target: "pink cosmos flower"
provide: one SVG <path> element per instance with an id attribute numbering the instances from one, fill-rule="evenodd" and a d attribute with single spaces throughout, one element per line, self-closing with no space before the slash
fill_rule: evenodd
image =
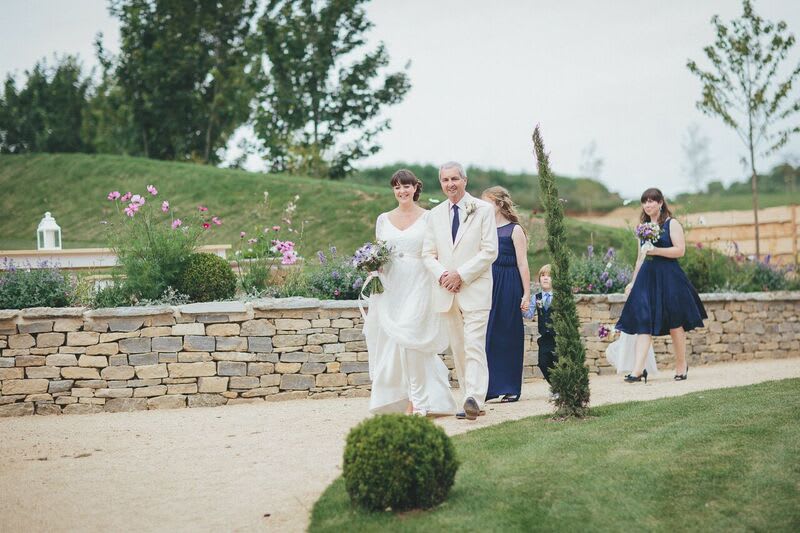
<path id="1" fill-rule="evenodd" d="M 248 239 L 248 244 L 254 244 L 258 242 L 258 239 L 254 238 Z M 242 236 L 244 236 L 244 232 L 242 232 Z"/>
<path id="2" fill-rule="evenodd" d="M 201 212 L 205 212 L 208 211 L 208 208 L 203 206 L 198 206 L 198 210 Z"/>
<path id="3" fill-rule="evenodd" d="M 240 238 L 244 238 L 246 236 L 246 232 L 242 231 L 241 233 L 240 231 Z"/>
<path id="4" fill-rule="evenodd" d="M 207 229 L 210 228 L 210 224 L 206 222 L 205 221 L 202 225 L 203 229 Z"/>
<path id="5" fill-rule="evenodd" d="M 120 197 L 120 201 L 122 202 L 126 202 L 131 199 L 132 195 L 133 194 L 129 191 Z"/>
<path id="6" fill-rule="evenodd" d="M 211 220 L 215 225 L 222 225 L 222 221 L 217 216 L 213 216 Z"/>
<path id="7" fill-rule="evenodd" d="M 108 194 L 107 199 L 111 201 L 118 200 L 121 196 L 121 195 L 119 191 L 113 191 Z"/>
<path id="8" fill-rule="evenodd" d="M 131 204 L 125 208 L 124 211 L 127 216 L 132 217 L 134 216 L 138 209 L 138 207 L 136 207 L 136 204 Z"/>
<path id="9" fill-rule="evenodd" d="M 161 210 L 166 213 L 169 209 L 170 205 L 168 201 L 163 201 L 162 203 Z"/>
<path id="10" fill-rule="evenodd" d="M 147 191 L 152 195 L 155 196 L 159 193 L 158 192 L 155 186 L 151 185 L 149 185 L 146 187 Z"/>
<path id="11" fill-rule="evenodd" d="M 171 225 L 172 229 L 175 229 L 181 226 L 182 224 L 182 223 L 181 219 L 174 219 Z"/>
<path id="12" fill-rule="evenodd" d="M 145 204 L 145 200 L 141 195 L 135 194 L 137 195 L 133 195 L 130 199 L 132 204 L 138 204 L 138 206 L 141 206 Z"/>
<path id="13" fill-rule="evenodd" d="M 283 251 L 282 257 L 281 264 L 286 265 L 291 265 L 296 263 L 297 259 L 297 255 L 295 251 L 292 250 L 288 251 Z"/>
<path id="14" fill-rule="evenodd" d="M 280 231 L 280 226 L 276 225 L 272 227 L 272 230 L 278 232 L 276 231 Z"/>

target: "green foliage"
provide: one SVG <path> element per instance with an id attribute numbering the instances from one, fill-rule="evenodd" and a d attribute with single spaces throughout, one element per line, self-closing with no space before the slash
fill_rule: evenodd
<path id="1" fill-rule="evenodd" d="M 573 292 L 584 294 L 598 294 L 621 293 L 632 277 L 632 268 L 618 260 L 615 248 L 608 248 L 604 256 L 600 256 L 594 252 L 593 247 L 589 246 L 586 254 L 571 259 L 570 265 L 573 288 Z"/>
<path id="2" fill-rule="evenodd" d="M 170 287 L 175 288 L 179 286 L 185 262 L 195 250 L 205 226 L 210 230 L 216 226 L 189 213 L 181 218 L 173 205 L 165 212 L 157 206 L 161 199 L 144 191 L 142 195 L 144 203 L 133 215 L 123 214 L 123 199 L 113 200 L 118 221 L 107 223 L 107 239 L 117 258 L 119 270 L 125 279 L 124 285 L 135 300 L 158 300 Z M 127 210 L 136 202 L 132 198 Z"/>
<path id="3" fill-rule="evenodd" d="M 60 271 L 57 267 L 43 263 L 34 267 L 19 268 L 11 262 L 6 261 L 3 272 L 0 272 L 0 309 L 20 309 L 34 307 L 64 307 L 72 305 L 75 301 L 76 295 L 75 285 L 67 274 Z"/>
<path id="4" fill-rule="evenodd" d="M 177 288 L 180 293 L 189 296 L 190 300 L 197 302 L 224 300 L 233 298 L 236 288 L 236 277 L 226 260 L 214 254 L 206 253 L 195 253 L 188 257 L 185 263 L 178 282 Z"/>
<path id="5" fill-rule="evenodd" d="M 687 246 L 685 254 L 679 261 L 682 268 L 697 291 L 703 293 L 716 292 L 729 286 L 734 268 L 733 262 L 726 256 L 712 249 L 707 249 L 696 246 Z"/>
<path id="6" fill-rule="evenodd" d="M 218 150 L 224 147 L 230 135 L 248 118 L 250 102 L 254 93 L 252 78 L 246 74 L 249 57 L 250 24 L 255 10 L 255 0 L 205 0 L 194 2 L 143 0 L 112 0 L 111 12 L 120 22 L 120 53 L 116 59 L 105 58 L 107 89 L 101 94 L 112 100 L 121 95 L 127 107 L 119 127 L 132 128 L 135 135 L 123 134 L 124 141 L 136 140 L 134 154 L 160 159 L 191 160 L 214 163 L 219 161 Z"/>
<path id="7" fill-rule="evenodd" d="M 395 414 L 373 417 L 359 424 L 348 435 L 344 454 L 343 473 L 346 489 L 353 504 L 366 510 L 383 511 L 389 508 L 394 511 L 430 508 L 443 502 L 450 491 L 459 465 L 453 445 L 444 430 L 425 418 Z"/>
<path id="8" fill-rule="evenodd" d="M 266 54 L 254 70 L 268 72 L 257 100 L 263 104 L 255 112 L 254 129 L 265 148 L 265 157 L 273 171 L 336 178 L 342 178 L 351 172 L 353 162 L 378 152 L 381 147 L 374 141 L 377 135 L 389 127 L 389 121 L 377 119 L 385 108 L 401 101 L 411 87 L 406 72 L 383 73 L 389 62 L 389 56 L 382 42 L 372 51 L 363 51 L 365 36 L 372 26 L 363 7 L 365 0 L 341 0 L 333 2 L 314 2 L 310 0 L 269 0 L 258 24 L 259 47 Z"/>
<path id="9" fill-rule="evenodd" d="M 107 308 L 131 306 L 136 303 L 131 290 L 121 280 L 120 282 L 98 289 L 94 295 L 90 304 L 94 308 Z"/>
<path id="10" fill-rule="evenodd" d="M 752 292 L 786 290 L 797 290 L 800 286 L 800 281 L 792 268 L 771 264 L 769 256 L 765 257 L 763 261 L 749 259 L 738 253 L 731 257 L 713 249 L 697 246 L 691 246 L 686 248 L 686 254 L 679 261 L 688 278 L 698 292 Z"/>
<path id="11" fill-rule="evenodd" d="M 0 153 L 51 152 L 71 152 L 92 151 L 92 145 L 81 136 L 91 82 L 90 78 L 83 76 L 81 66 L 75 56 L 65 56 L 57 61 L 56 67 L 48 67 L 44 60 L 36 63 L 31 71 L 26 71 L 25 85 L 18 90 L 14 78 L 9 74 L 6 79 L 0 99 Z"/>
<path id="12" fill-rule="evenodd" d="M 508 189 L 515 203 L 529 210 L 540 211 L 544 208 L 538 189 L 530 187 L 531 181 L 538 178 L 530 174 L 520 173 L 510 173 L 505 171 L 471 166 L 466 169 L 468 177 L 468 191 L 478 198 L 483 190 L 496 185 L 500 185 Z M 608 190 L 605 185 L 596 180 L 587 178 L 574 178 L 555 176 L 556 185 L 561 195 L 566 201 L 565 210 L 570 213 L 607 212 L 621 206 L 623 201 L 619 195 Z M 430 197 L 439 199 L 443 197 L 438 180 L 438 167 L 430 164 L 425 165 L 402 163 L 377 167 L 372 167 L 358 170 L 347 179 L 360 183 L 367 183 L 388 187 L 390 178 L 398 168 L 408 168 L 424 182 L 425 188 L 422 195 L 423 199 Z"/>
<path id="13" fill-rule="evenodd" d="M 566 235 L 563 213 L 563 206 L 550 170 L 549 157 L 545 150 L 538 125 L 534 131 L 533 138 L 535 153 L 537 160 L 540 190 L 545 209 L 548 247 L 553 260 L 552 269 L 554 327 L 556 334 L 556 352 L 559 362 L 551 374 L 551 389 L 560 396 L 555 401 L 558 414 L 564 416 L 583 416 L 588 412 L 589 394 L 588 370 L 585 366 L 585 351 L 579 329 L 580 325 L 572 290 L 572 282 L 570 274 L 570 255 L 565 243 Z"/>
<path id="14" fill-rule="evenodd" d="M 352 265 L 351 257 L 340 257 L 335 247 L 331 247 L 329 256 L 325 256 L 322 252 L 318 252 L 320 265 L 308 273 L 307 284 L 312 296 L 324 299 L 351 300 L 357 299 L 365 279 L 364 275 Z"/>

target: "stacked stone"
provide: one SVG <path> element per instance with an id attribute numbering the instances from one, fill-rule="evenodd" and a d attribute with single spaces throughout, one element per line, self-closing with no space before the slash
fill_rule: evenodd
<path id="1" fill-rule="evenodd" d="M 251 302 L 221 302 L 170 307 L 143 307 L 91 310 L 79 308 L 0 311 L 0 416 L 43 414 L 108 412 L 166 408 L 199 407 L 290 399 L 367 396 L 369 392 L 368 355 L 362 331 L 362 319 L 356 303 L 292 298 Z M 702 295 L 710 317 L 705 328 L 689 333 L 687 342 L 690 364 L 759 358 L 776 358 L 800 355 L 800 293 L 777 293 Z M 598 339 L 600 324 L 613 328 L 624 301 L 621 295 L 584 295 L 577 298 L 589 369 L 598 374 L 613 372 L 604 356 L 610 339 Z M 541 375 L 537 367 L 536 324 L 525 322 L 524 376 L 528 379 Z M 655 347 L 659 367 L 673 366 L 668 337 L 656 338 Z M 444 355 L 445 364 L 452 370 L 452 356 Z"/>
<path id="2" fill-rule="evenodd" d="M 687 355 L 690 365 L 768 358 L 800 357 L 800 293 L 783 291 L 758 293 L 716 293 L 700 295 L 709 316 L 703 327 L 687 333 Z M 605 375 L 615 371 L 605 358 L 605 351 L 609 343 L 616 339 L 615 334 L 603 340 L 597 335 L 601 323 L 612 330 L 624 305 L 624 295 L 582 295 L 578 297 L 578 310 L 582 325 L 582 332 L 587 350 L 587 366 L 593 371 Z M 652 338 L 658 368 L 673 368 L 674 362 L 670 336 Z"/>
<path id="3" fill-rule="evenodd" d="M 179 307 L 99 309 L 32 309 L 0 312 L 0 416 L 71 413 L 112 412 L 164 408 L 197 407 L 312 397 L 365 396 L 369 394 L 368 358 L 361 328 L 361 315 L 353 303 L 323 302 L 312 299 L 288 299 L 253 303 L 227 302 L 189 305 Z"/>

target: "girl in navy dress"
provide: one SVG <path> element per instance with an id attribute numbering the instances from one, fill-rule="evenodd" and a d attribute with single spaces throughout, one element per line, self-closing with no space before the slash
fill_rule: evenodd
<path id="1" fill-rule="evenodd" d="M 505 188 L 497 186 L 484 190 L 482 199 L 495 206 L 499 248 L 498 257 L 492 266 L 493 284 L 492 305 L 488 321 L 486 340 L 487 361 L 489 369 L 489 382 L 486 399 L 502 397 L 501 402 L 514 402 L 519 399 L 521 392 L 524 346 L 524 336 L 522 314 L 530 309 L 530 274 L 527 259 L 528 241 L 509 193 Z"/>
<path id="2" fill-rule="evenodd" d="M 685 332 L 703 326 L 703 320 L 708 316 L 696 291 L 679 265 L 677 260 L 685 254 L 685 241 L 682 226 L 674 219 L 661 190 L 654 188 L 645 190 L 641 197 L 642 212 L 640 222 L 657 222 L 662 230 L 654 248 L 644 251 L 641 247 L 631 283 L 626 288 L 627 300 L 615 329 L 631 335 L 636 335 L 635 350 L 636 361 L 633 371 L 625 377 L 625 382 L 647 381 L 647 372 L 644 367 L 653 336 L 671 335 L 676 364 L 675 381 L 687 380 L 688 368 L 686 353 Z"/>

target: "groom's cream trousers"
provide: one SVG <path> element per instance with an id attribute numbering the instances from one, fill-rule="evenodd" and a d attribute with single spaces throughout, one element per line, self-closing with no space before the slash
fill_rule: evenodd
<path id="1" fill-rule="evenodd" d="M 453 305 L 447 313 L 447 317 L 451 351 L 453 355 L 454 364 L 460 386 L 464 394 L 464 398 L 473 397 L 482 408 L 488 388 L 489 376 L 485 347 L 487 326 L 490 310 L 461 311 L 456 298 L 454 298 Z"/>

